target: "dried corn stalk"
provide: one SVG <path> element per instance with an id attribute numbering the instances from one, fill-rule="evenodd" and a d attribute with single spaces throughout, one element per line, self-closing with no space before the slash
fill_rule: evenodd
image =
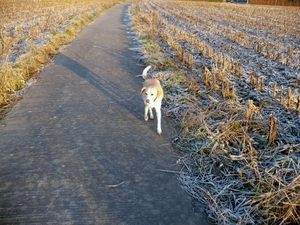
<path id="1" fill-rule="evenodd" d="M 246 118 L 249 122 L 252 118 L 253 113 L 258 114 L 260 114 L 258 107 L 257 107 L 253 104 L 253 100 L 249 99 L 248 100 L 248 105 L 246 111 Z"/>
<path id="2" fill-rule="evenodd" d="M 253 71 L 251 71 L 250 83 L 254 88 L 256 85 L 255 72 Z"/>
<path id="3" fill-rule="evenodd" d="M 277 82 L 274 82 L 273 93 L 273 98 L 276 98 L 277 90 L 276 91 L 277 87 Z"/>
<path id="4" fill-rule="evenodd" d="M 193 64 L 193 55 L 192 54 L 188 54 L 187 61 L 188 68 L 191 69 Z"/>
<path id="5" fill-rule="evenodd" d="M 284 94 L 284 89 L 282 85 L 281 84 L 280 93 L 280 102 L 282 105 L 284 101 L 283 92 Z"/>
<path id="6" fill-rule="evenodd" d="M 298 117 L 300 114 L 300 95 L 298 95 L 296 109 Z"/>
<path id="7" fill-rule="evenodd" d="M 205 66 L 204 79 L 204 83 L 207 87 L 210 83 L 210 77 L 212 77 L 212 75 L 208 68 L 206 67 Z"/>
<path id="8" fill-rule="evenodd" d="M 288 87 L 288 91 L 287 104 L 287 109 L 291 109 L 289 108 L 293 105 L 294 101 L 294 100 L 291 89 L 292 88 Z"/>
<path id="9" fill-rule="evenodd" d="M 261 76 L 260 79 L 260 90 L 263 91 L 264 87 L 264 80 L 265 78 Z"/>
<path id="10" fill-rule="evenodd" d="M 231 89 L 231 97 L 232 99 L 236 99 L 237 97 L 236 93 L 235 92 L 235 87 L 234 85 Z"/>
<path id="11" fill-rule="evenodd" d="M 227 98 L 230 94 L 230 91 L 228 82 L 223 81 L 222 84 L 222 90 L 221 90 L 223 98 Z"/>
<path id="12" fill-rule="evenodd" d="M 270 122 L 269 127 L 268 142 L 269 146 L 271 144 L 275 144 L 274 143 L 276 137 L 277 125 L 277 119 L 271 115 L 269 121 Z"/>

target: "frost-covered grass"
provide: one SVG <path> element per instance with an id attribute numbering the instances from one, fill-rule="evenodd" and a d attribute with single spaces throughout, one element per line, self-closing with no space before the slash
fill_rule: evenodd
<path id="1" fill-rule="evenodd" d="M 0 2 L 0 105 L 4 106 L 10 103 L 16 97 L 15 92 L 26 85 L 26 81 L 39 71 L 43 65 L 51 61 L 51 55 L 56 55 L 61 46 L 69 43 L 79 30 L 86 24 L 90 22 L 98 16 L 101 12 L 122 1 L 116 0 L 53 0 L 48 1 L 36 0 L 30 0 L 26 1 L 18 0 L 4 0 Z"/>
<path id="2" fill-rule="evenodd" d="M 133 19 L 136 31 L 140 36 L 141 50 L 144 54 L 143 60 L 158 70 L 154 75 L 161 80 L 165 91 L 163 109 L 166 115 L 173 119 L 179 129 L 179 134 L 173 138 L 173 144 L 182 151 L 183 155 L 177 162 L 182 164 L 182 170 L 179 177 L 183 187 L 192 197 L 205 205 L 209 219 L 216 224 L 298 224 L 300 220 L 300 118 L 299 75 L 300 33 L 298 8 L 261 6 L 185 1 L 157 1 L 141 0 L 132 7 Z"/>

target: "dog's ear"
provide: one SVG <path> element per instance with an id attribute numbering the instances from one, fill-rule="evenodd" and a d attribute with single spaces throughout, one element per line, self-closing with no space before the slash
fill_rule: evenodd
<path id="1" fill-rule="evenodd" d="M 143 87 L 140 92 L 141 95 L 146 89 L 146 87 Z"/>
<path id="2" fill-rule="evenodd" d="M 157 94 L 155 99 L 154 100 L 154 101 L 158 98 L 163 96 L 163 90 L 161 88 L 157 88 Z"/>

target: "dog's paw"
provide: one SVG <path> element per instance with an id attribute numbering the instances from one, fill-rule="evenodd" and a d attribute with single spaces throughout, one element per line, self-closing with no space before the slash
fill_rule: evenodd
<path id="1" fill-rule="evenodd" d="M 154 118 L 154 116 L 152 115 L 150 115 L 150 119 L 153 120 Z"/>
<path id="2" fill-rule="evenodd" d="M 161 129 L 157 129 L 157 132 L 160 136 L 162 132 L 162 130 Z"/>
<path id="3" fill-rule="evenodd" d="M 145 121 L 148 121 L 148 116 L 146 116 L 144 117 Z"/>

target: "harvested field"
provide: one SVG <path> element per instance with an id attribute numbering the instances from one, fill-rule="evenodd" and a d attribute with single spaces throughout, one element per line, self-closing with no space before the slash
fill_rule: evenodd
<path id="1" fill-rule="evenodd" d="M 63 45 L 68 44 L 80 29 L 86 24 L 94 19 L 104 10 L 123 1 L 111 0 L 83 0 L 79 1 L 75 0 L 64 0 L 60 1 L 56 0 L 45 1 L 37 0 L 29 0 L 25 1 L 19 0 L 1 0 L 0 3 L 0 95 L 0 106 L 9 104 L 18 95 L 17 91 L 26 85 L 27 81 L 42 68 L 44 64 L 51 62 L 49 56 L 57 54 L 59 48 Z"/>
<path id="2" fill-rule="evenodd" d="M 179 177 L 183 187 L 194 199 L 207 205 L 207 213 L 211 221 L 216 224 L 298 224 L 300 220 L 300 98 L 299 89 L 300 67 L 300 12 L 298 7 L 278 7 L 179 1 L 137 1 L 132 8 L 133 22 L 143 48 L 137 50 L 146 62 L 157 68 L 157 73 L 152 74 L 162 80 L 165 91 L 164 112 L 177 123 L 180 133 L 172 141 L 183 153 L 183 157 L 177 161 L 184 166 Z"/>

